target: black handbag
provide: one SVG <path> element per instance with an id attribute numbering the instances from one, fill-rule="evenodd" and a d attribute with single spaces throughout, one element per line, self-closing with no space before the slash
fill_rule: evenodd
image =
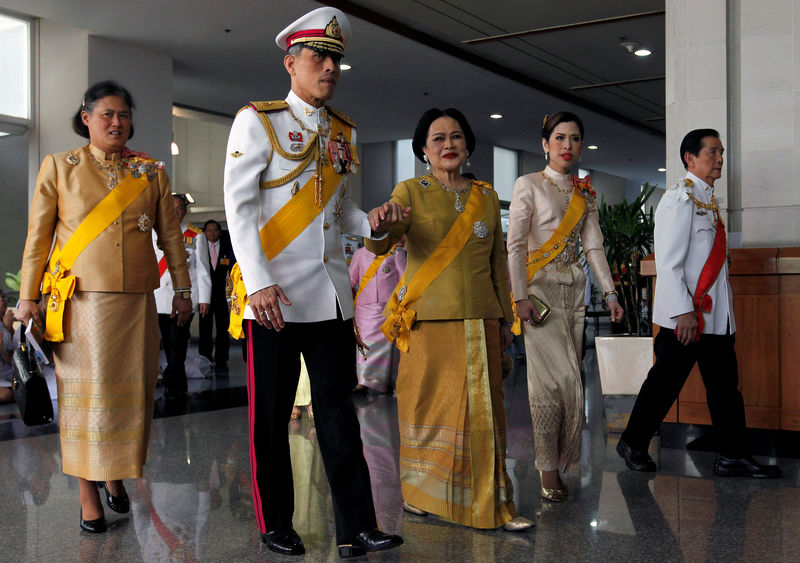
<path id="1" fill-rule="evenodd" d="M 23 422 L 29 426 L 33 426 L 47 424 L 53 421 L 54 417 L 52 402 L 46 381 L 39 368 L 35 353 L 31 346 L 26 343 L 24 327 L 20 327 L 20 344 L 13 354 L 13 377 L 12 386 Z"/>

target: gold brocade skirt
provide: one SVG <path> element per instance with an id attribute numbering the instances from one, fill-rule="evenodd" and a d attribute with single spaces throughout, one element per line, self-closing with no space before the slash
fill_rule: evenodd
<path id="1" fill-rule="evenodd" d="M 581 438 L 584 425 L 583 406 L 584 401 L 580 373 L 580 367 L 585 311 L 585 275 L 579 263 L 560 269 L 552 262 L 538 272 L 528 286 L 528 291 L 546 302 L 551 308 L 550 315 L 544 324 L 538 327 L 524 326 L 529 399 L 533 427 L 536 468 L 541 471 L 559 470 L 572 474 L 577 473 L 581 447 Z"/>
<path id="2" fill-rule="evenodd" d="M 63 473 L 95 481 L 103 481 L 141 477 L 146 457 L 153 410 L 155 384 L 158 373 L 159 334 L 153 292 L 141 293 L 76 292 L 66 305 L 64 317 L 65 341 L 53 345 L 58 391 L 59 422 Z"/>
<path id="3" fill-rule="evenodd" d="M 496 528 L 516 517 L 511 482 L 505 470 L 505 416 L 503 402 L 499 332 L 497 320 L 468 319 L 453 321 L 418 321 L 411 330 L 409 351 L 401 356 L 396 390 L 400 431 L 400 466 L 402 495 L 407 503 L 451 521 L 476 528 Z"/>

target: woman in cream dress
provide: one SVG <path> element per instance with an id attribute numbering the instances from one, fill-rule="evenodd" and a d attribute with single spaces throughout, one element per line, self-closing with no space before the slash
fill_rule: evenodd
<path id="1" fill-rule="evenodd" d="M 547 164 L 544 170 L 517 178 L 510 207 L 510 222 L 507 239 L 511 286 L 518 316 L 524 324 L 529 399 L 533 425 L 536 468 L 541 472 L 542 497 L 552 501 L 563 501 L 569 493 L 558 472 L 575 473 L 579 459 L 583 424 L 583 392 L 580 377 L 580 364 L 584 319 L 585 274 L 579 262 L 579 242 L 601 288 L 613 321 L 621 320 L 623 311 L 617 300 L 613 282 L 605 256 L 596 203 L 590 185 L 575 186 L 577 178 L 569 174 L 580 156 L 585 128 L 577 116 L 566 111 L 545 117 L 542 129 L 542 144 Z M 569 215 L 578 218 L 568 231 L 560 232 L 554 245 L 550 244 L 570 205 L 572 198 L 583 198 L 586 202 L 576 200 L 574 209 L 582 209 Z M 539 327 L 532 323 L 539 320 L 533 304 L 527 297 L 532 294 L 545 302 L 551 309 L 550 316 Z M 544 263 L 529 280 L 528 262 L 533 262 L 532 269 Z M 544 246 L 544 252 L 534 253 Z"/>

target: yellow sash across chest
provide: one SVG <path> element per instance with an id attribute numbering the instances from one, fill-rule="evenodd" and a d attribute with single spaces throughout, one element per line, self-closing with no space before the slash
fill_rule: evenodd
<path id="1" fill-rule="evenodd" d="M 574 188 L 568 207 L 561 221 L 549 239 L 537 250 L 528 254 L 527 267 L 528 282 L 530 282 L 538 271 L 553 260 L 565 249 L 573 231 L 580 222 L 584 215 L 587 203 L 585 198 L 578 188 Z M 521 323 L 516 314 L 515 298 L 512 293 L 511 301 L 514 312 L 514 323 L 512 327 L 512 333 L 521 335 Z M 522 299 L 528 296 L 519 296 L 518 299 Z"/>
<path id="2" fill-rule="evenodd" d="M 137 178 L 128 175 L 93 208 L 81 222 L 62 249 L 56 244 L 50 257 L 49 269 L 45 271 L 42 282 L 42 294 L 50 294 L 47 307 L 45 339 L 54 342 L 64 341 L 63 324 L 63 316 L 66 302 L 73 294 L 76 284 L 76 276 L 67 274 L 82 251 L 121 214 L 151 183 L 145 174 Z"/>
<path id="3" fill-rule="evenodd" d="M 322 211 L 341 185 L 342 175 L 335 171 L 329 159 L 325 159 L 325 164 L 317 167 L 317 171 L 309 179 L 269 220 L 261 229 L 259 233 L 262 248 L 268 260 L 272 260 L 301 233 L 305 230 Z M 243 337 L 242 324 L 245 308 L 249 302 L 238 262 L 232 268 L 230 273 L 232 285 L 229 333 L 235 340 Z M 309 141 L 307 147 L 314 146 L 309 152 L 312 157 L 303 159 L 298 167 L 299 171 L 292 178 L 302 173 L 313 160 L 320 161 L 319 147 L 316 133 Z M 351 128 L 334 115 L 331 115 L 331 131 L 342 132 L 345 142 L 350 143 Z M 261 119 L 273 144 L 278 142 L 268 118 L 259 112 Z M 261 189 L 267 189 L 278 186 L 267 185 Z"/>
<path id="4" fill-rule="evenodd" d="M 471 194 L 462 212 L 444 238 L 420 267 L 409 283 L 405 285 L 405 274 L 391 296 L 386 308 L 387 318 L 380 328 L 390 343 L 394 341 L 398 349 L 404 352 L 408 351 L 411 329 L 415 321 L 416 311 L 409 308 L 423 293 L 434 280 L 463 249 L 473 231 L 475 223 L 482 217 L 488 198 L 488 190 L 492 189 L 490 185 L 483 182 L 473 181 Z"/>

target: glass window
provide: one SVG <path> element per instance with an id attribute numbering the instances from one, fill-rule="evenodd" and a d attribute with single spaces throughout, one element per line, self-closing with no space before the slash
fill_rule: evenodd
<path id="1" fill-rule="evenodd" d="M 8 116 L 27 120 L 31 118 L 30 109 L 30 25 L 28 21 L 0 14 L 0 76 L 4 85 L 0 89 L 0 115 Z"/>
<path id="2" fill-rule="evenodd" d="M 495 146 L 493 152 L 493 165 L 494 171 L 493 186 L 501 201 L 511 201 L 514 183 L 518 176 L 518 155 L 516 151 Z"/>
<path id="3" fill-rule="evenodd" d="M 415 164 L 416 158 L 412 149 L 412 139 L 404 139 L 396 141 L 395 164 L 395 185 L 407 179 L 416 177 L 415 168 Z"/>

